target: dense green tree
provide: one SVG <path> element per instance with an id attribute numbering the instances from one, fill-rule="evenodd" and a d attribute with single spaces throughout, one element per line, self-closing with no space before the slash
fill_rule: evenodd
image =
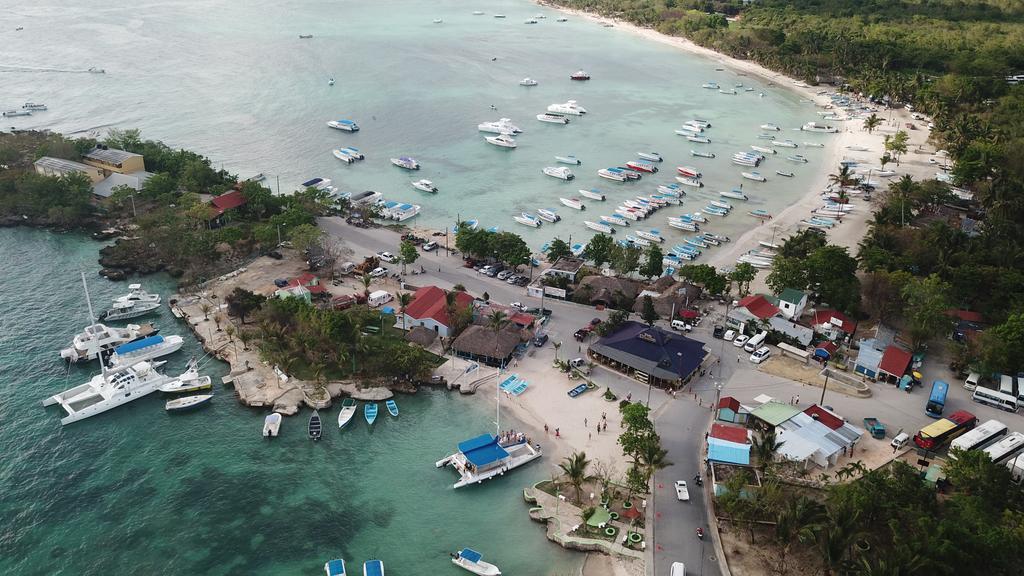
<path id="1" fill-rule="evenodd" d="M 949 308 L 949 285 L 933 274 L 925 278 L 912 278 L 903 286 L 901 293 L 904 303 L 903 312 L 914 349 L 919 350 L 932 338 L 949 331 L 951 327 L 950 319 L 946 313 Z"/>
<path id="2" fill-rule="evenodd" d="M 311 248 L 320 246 L 324 235 L 322 230 L 310 224 L 301 224 L 290 231 L 289 236 L 295 249 L 301 252 L 305 252 Z"/>
<path id="3" fill-rule="evenodd" d="M 663 265 L 664 254 L 659 246 L 655 244 L 649 247 L 646 254 L 646 260 L 639 270 L 640 275 L 649 278 L 660 277 L 664 270 Z"/>
<path id="4" fill-rule="evenodd" d="M 660 319 L 660 315 L 656 312 L 653 301 L 650 295 L 645 295 L 642 300 L 642 306 L 641 317 L 649 326 L 653 326 L 655 322 Z"/>
<path id="5" fill-rule="evenodd" d="M 553 263 L 560 258 L 566 258 L 571 256 L 571 250 L 569 245 L 564 241 L 559 238 L 555 238 L 551 243 L 548 251 L 545 255 L 548 260 Z"/>
<path id="6" fill-rule="evenodd" d="M 399 251 L 399 258 L 403 267 L 403 274 L 406 274 L 406 265 L 414 263 L 419 258 L 419 253 L 415 245 L 410 242 L 404 240 L 400 242 Z"/>
<path id="7" fill-rule="evenodd" d="M 1024 312 L 1017 312 L 1012 314 L 1002 323 L 983 332 L 981 338 L 981 363 L 986 372 L 1015 374 L 1024 371 Z"/>
<path id="8" fill-rule="evenodd" d="M 807 286 L 817 292 L 820 300 L 826 302 L 848 314 L 856 314 L 860 306 L 860 282 L 856 274 L 858 263 L 848 252 L 846 248 L 830 245 L 816 249 L 806 260 Z"/>
<path id="9" fill-rule="evenodd" d="M 636 270 L 640 263 L 640 259 L 642 254 L 642 250 L 633 246 L 624 247 L 615 243 L 612 249 L 609 259 L 610 267 L 621 275 L 627 276 Z"/>
<path id="10" fill-rule="evenodd" d="M 749 286 L 756 276 L 757 270 L 754 266 L 746 262 L 742 262 L 737 264 L 728 277 L 728 282 L 736 282 L 738 291 L 741 296 L 746 296 L 749 292 Z"/>
<path id="11" fill-rule="evenodd" d="M 241 323 L 245 324 L 247 316 L 260 309 L 266 300 L 265 296 L 255 293 L 240 287 L 236 287 L 231 293 L 226 296 L 225 300 L 228 306 L 228 313 L 239 318 Z"/>
<path id="12" fill-rule="evenodd" d="M 530 248 L 520 236 L 511 232 L 500 232 L 492 235 L 495 237 L 491 240 L 491 245 L 493 252 L 493 256 L 500 261 L 509 265 L 515 267 L 529 263 L 531 254 Z"/>
<path id="13" fill-rule="evenodd" d="M 615 242 L 610 236 L 603 234 L 597 234 L 589 241 L 584 250 L 583 254 L 585 258 L 593 262 L 596 266 L 600 267 L 610 259 L 613 246 L 615 246 Z"/>

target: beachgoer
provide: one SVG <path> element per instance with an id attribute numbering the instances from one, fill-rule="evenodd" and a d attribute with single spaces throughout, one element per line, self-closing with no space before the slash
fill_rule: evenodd
<path id="1" fill-rule="evenodd" d="M 589 426 L 588 425 L 588 419 L 585 417 L 584 419 L 585 427 Z"/>
<path id="2" fill-rule="evenodd" d="M 544 426 L 544 430 L 547 435 L 549 432 L 549 428 L 547 424 L 545 422 Z"/>
<path id="3" fill-rule="evenodd" d="M 794 404 L 796 405 L 799 405 L 800 401 L 800 396 L 798 395 L 795 396 L 795 400 Z"/>
<path id="4" fill-rule="evenodd" d="M 556 427 L 555 430 L 556 434 L 556 438 L 559 438 L 560 436 L 560 429 Z"/>

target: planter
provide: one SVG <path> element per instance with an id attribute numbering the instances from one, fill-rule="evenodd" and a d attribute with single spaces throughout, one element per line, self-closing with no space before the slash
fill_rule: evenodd
<path id="1" fill-rule="evenodd" d="M 859 540 L 854 544 L 859 552 L 864 553 L 871 549 L 870 543 L 865 540 Z"/>
<path id="2" fill-rule="evenodd" d="M 618 530 L 614 527 L 613 526 L 609 526 L 604 529 L 604 533 L 608 536 L 611 537 L 615 537 L 617 533 Z"/>
<path id="3" fill-rule="evenodd" d="M 587 388 L 592 390 L 593 389 L 597 388 L 597 385 L 592 382 L 588 381 L 586 385 L 587 385 Z"/>
<path id="4" fill-rule="evenodd" d="M 631 501 L 625 501 L 622 506 L 624 509 L 628 509 L 633 507 L 633 505 Z"/>
<path id="5" fill-rule="evenodd" d="M 629 543 L 634 544 L 638 544 L 643 541 L 643 536 L 636 532 L 629 532 L 628 539 Z"/>
<path id="6" fill-rule="evenodd" d="M 611 513 L 610 511 L 610 516 L 611 520 L 618 520 L 619 518 L 619 514 L 616 512 L 612 511 Z"/>

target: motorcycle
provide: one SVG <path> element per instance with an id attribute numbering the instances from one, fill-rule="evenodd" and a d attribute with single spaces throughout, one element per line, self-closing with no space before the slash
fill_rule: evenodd
<path id="1" fill-rule="evenodd" d="M 699 526 L 696 530 L 697 535 L 698 539 L 703 539 L 704 533 L 703 529 Z"/>

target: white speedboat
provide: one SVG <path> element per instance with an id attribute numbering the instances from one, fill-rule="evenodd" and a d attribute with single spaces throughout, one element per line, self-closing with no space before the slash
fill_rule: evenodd
<path id="1" fill-rule="evenodd" d="M 572 171 L 565 167 L 558 167 L 550 166 L 542 169 L 543 173 L 549 176 L 568 181 L 574 178 Z"/>
<path id="2" fill-rule="evenodd" d="M 337 120 L 328 121 L 327 125 L 332 128 L 344 131 L 353 132 L 359 131 L 359 127 L 356 122 L 348 119 L 341 119 Z"/>
<path id="3" fill-rule="evenodd" d="M 790 155 L 792 156 L 787 156 L 787 160 L 795 162 L 803 163 L 807 163 L 809 160 L 805 157 L 801 155 Z"/>
<path id="4" fill-rule="evenodd" d="M 714 153 L 691 150 L 690 152 L 692 156 L 696 157 L 709 158 L 716 158 Z"/>
<path id="5" fill-rule="evenodd" d="M 528 213 L 524 212 L 518 216 L 514 216 L 514 220 L 518 223 L 528 226 L 536 228 L 541 226 L 541 220 L 537 217 Z"/>
<path id="6" fill-rule="evenodd" d="M 183 338 L 177 335 L 167 336 L 155 335 L 117 346 L 111 355 L 109 361 L 111 367 L 131 365 L 143 361 L 150 360 L 174 353 L 181 349 L 184 342 Z"/>
<path id="7" fill-rule="evenodd" d="M 709 82 L 702 84 L 701 88 L 708 89 L 712 89 L 716 90 L 719 89 L 719 85 L 715 82 Z"/>
<path id="8" fill-rule="evenodd" d="M 522 86 L 537 86 L 538 82 L 535 80 L 531 78 L 528 77 L 523 79 L 518 83 Z"/>
<path id="9" fill-rule="evenodd" d="M 646 247 L 650 247 L 651 243 L 648 240 L 634 236 L 630 235 L 625 237 L 625 240 L 637 246 Z"/>
<path id="10" fill-rule="evenodd" d="M 760 125 L 760 129 L 764 130 L 775 131 L 781 131 L 781 128 L 779 126 L 772 123 L 768 123 Z"/>
<path id="11" fill-rule="evenodd" d="M 553 210 L 544 208 L 538 208 L 537 211 L 539 218 L 545 221 L 553 223 L 557 222 L 561 220 L 560 216 Z"/>
<path id="12" fill-rule="evenodd" d="M 620 171 L 609 169 L 601 169 L 597 171 L 600 177 L 616 181 L 623 182 L 629 178 L 625 174 Z"/>
<path id="13" fill-rule="evenodd" d="M 576 198 L 566 198 L 562 197 L 564 198 L 560 198 L 560 202 L 564 205 L 570 208 L 578 210 L 584 210 L 585 207 L 580 199 Z"/>
<path id="14" fill-rule="evenodd" d="M 734 89 L 729 88 L 731 89 L 720 89 L 717 91 L 721 94 L 728 95 L 737 95 L 737 91 Z"/>
<path id="15" fill-rule="evenodd" d="M 822 143 L 810 142 L 804 141 L 803 144 L 806 147 L 810 147 L 823 148 L 825 145 Z"/>
<path id="16" fill-rule="evenodd" d="M 773 139 L 771 142 L 772 147 L 773 146 L 791 148 L 796 148 L 799 146 L 791 140 L 784 140 L 782 141 Z"/>
<path id="17" fill-rule="evenodd" d="M 806 131 L 814 132 L 831 133 L 835 133 L 839 130 L 833 126 L 820 124 L 816 122 L 808 122 L 801 127 L 801 130 Z"/>
<path id="18" fill-rule="evenodd" d="M 365 156 L 359 149 L 352 147 L 344 147 L 339 150 L 356 160 L 364 160 Z"/>
<path id="19" fill-rule="evenodd" d="M 539 21 L 533 18 L 531 18 L 524 21 L 525 24 L 537 24 L 538 22 Z"/>
<path id="20" fill-rule="evenodd" d="M 792 172 L 783 171 L 779 170 L 776 170 L 776 174 L 785 177 L 793 178 L 796 175 Z"/>
<path id="21" fill-rule="evenodd" d="M 498 134 L 500 135 L 487 137 L 485 138 L 486 142 L 499 147 L 510 148 L 516 148 L 517 145 L 514 139 L 506 134 Z"/>
<path id="22" fill-rule="evenodd" d="M 662 162 L 663 160 L 662 156 L 656 152 L 645 152 L 641 151 L 637 152 L 637 156 L 642 159 L 654 162 Z"/>
<path id="23" fill-rule="evenodd" d="M 67 415 L 61 419 L 61 424 L 66 425 L 107 411 L 147 395 L 155 391 L 170 378 L 157 372 L 155 364 L 147 362 L 140 363 L 110 371 L 102 365 L 102 373 L 93 377 L 87 382 L 43 400 L 43 406 L 60 405 L 65 411 Z"/>
<path id="24" fill-rule="evenodd" d="M 478 16 L 479 15 L 483 15 L 486 14 L 482 11 L 475 11 L 471 14 Z"/>
<path id="25" fill-rule="evenodd" d="M 130 324 L 125 328 L 112 328 L 100 323 L 96 323 L 86 327 L 83 332 L 74 337 L 71 345 L 60 352 L 60 357 L 70 362 L 83 362 L 92 360 L 120 345 L 144 338 L 157 333 L 157 329 L 151 324 L 138 325 Z"/>
<path id="26" fill-rule="evenodd" d="M 670 218 L 669 217 L 668 224 L 669 226 L 675 228 L 687 231 L 694 231 L 694 232 L 698 230 L 698 226 L 696 223 L 688 221 Z"/>
<path id="27" fill-rule="evenodd" d="M 708 137 L 692 135 L 687 135 L 687 140 L 691 142 L 705 144 L 711 143 L 711 141 Z"/>
<path id="28" fill-rule="evenodd" d="M 552 104 L 547 107 L 547 111 L 558 114 L 583 115 L 587 113 L 587 110 L 581 106 L 579 106 L 576 100 L 568 100 L 568 102 Z"/>
<path id="29" fill-rule="evenodd" d="M 355 162 L 355 159 L 344 151 L 340 149 L 335 149 L 331 152 L 336 158 L 349 164 Z"/>
<path id="30" fill-rule="evenodd" d="M 419 214 L 421 210 L 421 206 L 412 204 L 396 202 L 386 202 L 382 211 L 385 217 L 401 222 L 412 218 Z"/>
<path id="31" fill-rule="evenodd" d="M 620 214 L 614 214 L 610 216 L 603 215 L 599 218 L 606 223 L 624 227 L 630 225 L 626 218 Z"/>
<path id="32" fill-rule="evenodd" d="M 573 155 L 567 155 L 563 156 L 555 156 L 556 161 L 560 163 L 574 165 L 581 165 L 582 161 Z"/>
<path id="33" fill-rule="evenodd" d="M 431 193 L 435 193 L 439 190 L 430 180 L 424 179 L 420 179 L 411 183 L 413 187 L 422 191 Z"/>
<path id="34" fill-rule="evenodd" d="M 570 119 L 562 115 L 549 113 L 544 113 L 536 115 L 537 120 L 544 122 L 560 124 L 564 125 L 569 123 Z"/>
<path id="35" fill-rule="evenodd" d="M 568 18 L 564 17 L 560 17 L 556 19 L 556 22 L 567 22 L 568 20 Z"/>
<path id="36" fill-rule="evenodd" d="M 165 410 L 168 412 L 182 412 L 192 410 L 211 402 L 213 398 L 213 394 L 204 394 L 172 399 L 165 402 Z"/>
<path id="37" fill-rule="evenodd" d="M 674 197 L 678 198 L 686 194 L 680 185 L 676 183 L 658 185 L 657 192 L 664 195 L 674 196 Z"/>
<path id="38" fill-rule="evenodd" d="M 413 157 L 402 156 L 397 158 L 390 158 L 391 163 L 398 167 L 410 170 L 416 170 L 420 169 L 420 165 Z"/>
<path id="39" fill-rule="evenodd" d="M 695 187 L 699 188 L 704 186 L 703 182 L 697 178 L 682 176 L 676 176 L 676 181 L 683 185 L 688 186 Z"/>
<path id="40" fill-rule="evenodd" d="M 433 23 L 438 24 L 443 23 L 443 19 L 438 18 L 433 20 Z"/>
<path id="41" fill-rule="evenodd" d="M 129 290 L 128 294 L 122 296 L 116 297 L 112 300 L 113 303 L 124 302 L 153 303 L 161 304 L 161 297 L 157 294 L 151 294 L 144 290 L 141 284 L 136 283 L 129 285 Z"/>
<path id="42" fill-rule="evenodd" d="M 658 230 L 653 229 L 649 231 L 640 230 L 636 231 L 636 235 L 641 238 L 651 241 L 661 243 L 665 241 Z"/>
<path id="43" fill-rule="evenodd" d="M 772 148 L 755 145 L 751 145 L 750 148 L 755 151 L 764 154 L 776 154 L 777 152 Z"/>
<path id="44" fill-rule="evenodd" d="M 187 369 L 180 376 L 168 380 L 157 389 L 164 393 L 190 393 L 204 390 L 208 390 L 212 388 L 212 380 L 210 376 L 206 375 L 200 375 L 198 372 L 198 362 L 195 360 L 189 362 Z"/>
<path id="45" fill-rule="evenodd" d="M 750 180 L 761 182 L 766 182 L 767 179 L 757 171 L 752 171 L 750 172 L 742 172 L 741 174 L 743 178 Z"/>
<path id="46" fill-rule="evenodd" d="M 594 200 L 603 201 L 606 199 L 605 194 L 596 189 L 579 189 L 578 191 L 580 195 Z"/>
<path id="47" fill-rule="evenodd" d="M 355 400 L 351 398 L 346 398 L 343 403 L 337 419 L 339 429 L 345 427 L 350 422 L 357 412 L 357 404 Z"/>
<path id="48" fill-rule="evenodd" d="M 615 214 L 619 215 L 630 220 L 637 221 L 646 216 L 638 211 L 629 207 L 624 206 L 620 206 L 615 209 Z"/>
<path id="49" fill-rule="evenodd" d="M 584 221 L 585 226 L 590 229 L 603 233 L 608 234 L 614 234 L 614 229 L 610 225 L 602 223 L 590 221 Z"/>
<path id="50" fill-rule="evenodd" d="M 494 565 L 482 560 L 482 554 L 469 548 L 464 549 L 451 555 L 453 564 L 480 576 L 501 576 L 500 570 Z"/>
<path id="51" fill-rule="evenodd" d="M 709 201 L 709 205 L 728 210 L 734 209 L 730 203 L 724 201 L 716 200 Z"/>
<path id="52" fill-rule="evenodd" d="M 704 129 L 702 127 L 689 124 L 683 124 L 680 129 L 675 132 L 678 134 L 697 134 L 702 133 Z"/>
<path id="53" fill-rule="evenodd" d="M 523 131 L 520 128 L 513 124 L 509 118 L 503 118 L 492 122 L 485 122 L 478 124 L 478 130 L 484 132 L 499 134 L 517 135 Z"/>
<path id="54" fill-rule="evenodd" d="M 160 304 L 159 299 L 155 302 L 151 301 L 121 300 L 115 300 L 111 308 L 100 315 L 99 320 L 104 321 L 118 321 L 133 318 L 147 314 L 159 308 Z"/>
<path id="55" fill-rule="evenodd" d="M 277 437 L 279 432 L 282 416 L 280 413 L 275 412 L 266 416 L 262 434 L 266 438 Z"/>
<path id="56" fill-rule="evenodd" d="M 693 167 L 687 166 L 678 166 L 677 169 L 677 173 L 682 176 L 693 178 L 701 178 L 702 174 L 698 169 Z"/>
<path id="57" fill-rule="evenodd" d="M 493 17 L 503 19 L 507 17 L 503 14 L 494 14 Z"/>

